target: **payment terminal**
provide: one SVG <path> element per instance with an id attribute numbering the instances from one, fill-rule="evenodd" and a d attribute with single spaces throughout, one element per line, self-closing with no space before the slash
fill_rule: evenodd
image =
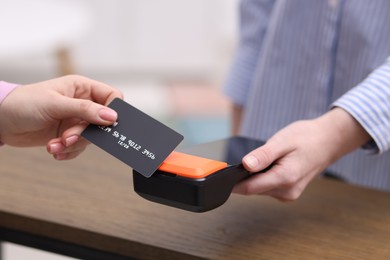
<path id="1" fill-rule="evenodd" d="M 203 212 L 208 211 L 220 206 L 226 202 L 230 195 L 234 185 L 238 182 L 250 176 L 241 163 L 242 157 L 249 152 L 262 145 L 263 141 L 241 137 L 232 137 L 230 138 L 186 148 L 179 148 L 170 154 L 168 158 L 163 162 L 155 173 L 149 179 L 134 171 L 133 175 L 134 191 L 142 197 L 148 200 L 189 211 L 196 212 Z"/>

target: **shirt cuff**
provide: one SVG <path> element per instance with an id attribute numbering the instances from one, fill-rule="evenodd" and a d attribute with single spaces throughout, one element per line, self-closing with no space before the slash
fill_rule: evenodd
<path id="1" fill-rule="evenodd" d="M 0 81 L 0 105 L 2 102 L 8 95 L 10 93 L 19 85 L 11 83 Z M 4 145 L 3 144 L 0 139 L 0 146 Z"/>
<path id="2" fill-rule="evenodd" d="M 10 93 L 18 86 L 17 84 L 9 83 L 4 81 L 0 81 L 0 105 L 2 102 L 8 95 Z"/>
<path id="3" fill-rule="evenodd" d="M 378 153 L 382 153 L 390 149 L 390 59 L 388 59 L 386 63 L 373 72 L 361 83 L 356 87 L 349 91 L 333 103 L 332 106 L 341 107 L 353 116 L 367 132 L 373 140 L 362 148 L 370 149 Z"/>

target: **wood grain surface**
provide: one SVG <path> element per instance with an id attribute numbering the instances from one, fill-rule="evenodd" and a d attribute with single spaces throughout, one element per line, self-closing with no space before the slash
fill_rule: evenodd
<path id="1" fill-rule="evenodd" d="M 204 213 L 193 213 L 150 202 L 138 196 L 132 189 L 132 170 L 119 161 L 94 146 L 90 146 L 86 152 L 75 160 L 64 162 L 55 161 L 43 148 L 19 148 L 1 147 L 0 152 L 0 226 L 53 238 L 127 256 L 149 259 L 184 259 L 188 258 L 229 259 L 390 259 L 390 193 L 360 188 L 329 180 L 320 179 L 313 182 L 298 201 L 291 203 L 281 203 L 269 197 L 232 195 L 226 204 L 212 211 Z"/>

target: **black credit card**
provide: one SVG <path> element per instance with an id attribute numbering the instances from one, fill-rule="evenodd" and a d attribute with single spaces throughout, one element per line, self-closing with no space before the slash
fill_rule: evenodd
<path id="1" fill-rule="evenodd" d="M 157 169 L 160 165 L 177 146 L 183 140 L 183 136 L 160 122 L 134 107 L 120 99 L 116 98 L 107 106 L 118 112 L 118 120 L 113 126 L 101 126 L 90 124 L 80 135 L 128 165 L 141 174 L 146 177 L 150 177 Z"/>

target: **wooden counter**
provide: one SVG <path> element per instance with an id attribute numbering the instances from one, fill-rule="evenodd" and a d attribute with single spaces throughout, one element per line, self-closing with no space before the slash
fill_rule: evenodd
<path id="1" fill-rule="evenodd" d="M 55 161 L 43 148 L 19 148 L 1 147 L 0 152 L 0 239 L 22 243 L 39 248 L 45 248 L 44 244 L 28 242 L 12 237 L 26 234 L 58 243 L 79 246 L 119 256 L 154 259 L 184 259 L 188 258 L 237 259 L 317 259 L 322 258 L 337 259 L 390 259 L 390 193 L 356 187 L 330 180 L 318 179 L 310 185 L 298 202 L 282 203 L 268 197 L 232 195 L 225 205 L 206 213 L 193 213 L 150 202 L 138 196 L 133 190 L 131 169 L 106 153 L 91 145 L 85 153 L 75 160 L 64 162 Z M 72 256 L 71 250 L 59 251 Z"/>

